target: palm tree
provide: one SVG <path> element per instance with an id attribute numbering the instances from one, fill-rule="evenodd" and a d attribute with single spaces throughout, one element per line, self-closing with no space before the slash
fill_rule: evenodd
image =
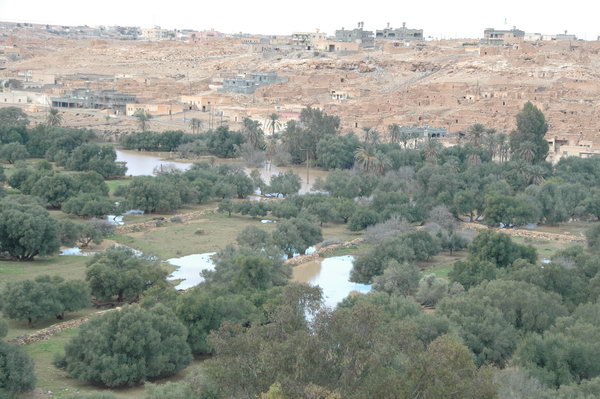
<path id="1" fill-rule="evenodd" d="M 52 127 L 59 126 L 61 125 L 63 121 L 63 117 L 59 112 L 57 108 L 52 107 L 50 109 L 46 119 L 46 123 L 47 125 Z"/>
<path id="2" fill-rule="evenodd" d="M 370 132 L 372 128 L 370 127 L 363 127 L 362 129 L 364 132 L 364 142 L 367 143 L 369 142 L 370 138 Z"/>
<path id="3" fill-rule="evenodd" d="M 481 158 L 479 154 L 475 151 L 470 151 L 468 156 L 468 160 L 469 164 L 473 165 L 477 165 L 481 164 Z"/>
<path id="4" fill-rule="evenodd" d="M 487 151 L 490 155 L 492 161 L 495 159 L 498 154 L 498 139 L 499 139 L 498 135 L 495 134 L 491 135 L 485 136 L 483 141 L 485 147 Z"/>
<path id="5" fill-rule="evenodd" d="M 380 133 L 372 129 L 369 134 L 370 136 L 370 138 L 371 144 L 375 144 L 379 142 L 381 137 Z"/>
<path id="6" fill-rule="evenodd" d="M 279 117 L 280 118 L 278 114 L 276 113 L 271 113 L 273 114 L 269 115 L 268 120 L 266 127 L 267 127 L 271 129 L 271 135 L 274 135 L 277 129 L 281 127 L 281 122 L 278 121 Z"/>
<path id="7" fill-rule="evenodd" d="M 359 168 L 363 171 L 368 173 L 373 170 L 375 163 L 377 160 L 377 154 L 375 154 L 372 148 L 368 147 L 360 147 L 355 153 L 355 158 L 358 164 Z"/>
<path id="8" fill-rule="evenodd" d="M 460 164 L 459 160 L 455 157 L 450 157 L 443 165 L 445 169 L 458 173 L 460 169 Z"/>
<path id="9" fill-rule="evenodd" d="M 415 131 L 410 133 L 409 134 L 410 138 L 414 141 L 413 146 L 413 148 L 417 149 L 418 142 L 421 137 L 422 137 L 420 132 Z"/>
<path id="10" fill-rule="evenodd" d="M 140 109 L 141 110 L 136 111 L 133 115 L 137 120 L 140 128 L 142 132 L 145 131 L 149 122 L 152 117 L 153 116 L 149 114 L 145 111 Z"/>
<path id="11" fill-rule="evenodd" d="M 527 176 L 528 178 L 527 179 L 530 184 L 537 185 L 541 184 L 544 181 L 545 177 L 545 172 L 544 168 L 539 165 L 532 165 L 526 169 Z"/>
<path id="12" fill-rule="evenodd" d="M 383 152 L 379 151 L 378 150 L 375 154 L 375 159 L 373 163 L 374 171 L 375 171 L 382 175 L 389 169 L 391 165 L 391 161 L 389 159 Z"/>
<path id="13" fill-rule="evenodd" d="M 390 142 L 395 144 L 399 142 L 400 138 L 400 127 L 399 125 L 394 123 L 388 126 L 388 132 L 389 140 Z"/>
<path id="14" fill-rule="evenodd" d="M 243 127 L 247 137 L 248 142 L 252 145 L 255 149 L 259 147 L 262 141 L 264 133 L 260 127 L 260 123 L 251 119 L 247 117 L 243 119 Z"/>
<path id="15" fill-rule="evenodd" d="M 427 141 L 424 147 L 424 153 L 425 157 L 428 162 L 434 163 L 441 149 L 441 145 L 439 141 L 436 139 L 432 139 Z"/>
<path id="16" fill-rule="evenodd" d="M 469 144 L 476 148 L 479 148 L 481 144 L 481 138 L 484 133 L 486 133 L 486 129 L 484 125 L 478 123 L 469 127 L 466 133 L 466 137 Z"/>
<path id="17" fill-rule="evenodd" d="M 524 160 L 530 162 L 528 163 L 532 163 L 534 158 L 535 158 L 535 147 L 534 143 L 530 141 L 526 141 L 521 144 L 519 149 L 518 152 L 519 157 Z"/>
<path id="18" fill-rule="evenodd" d="M 500 161 L 501 163 L 504 162 L 508 161 L 510 152 L 510 144 L 508 138 L 508 136 L 504 133 L 501 133 L 497 134 L 497 142 Z"/>
<path id="19" fill-rule="evenodd" d="M 189 125 L 192 130 L 192 133 L 199 133 L 203 123 L 201 119 L 197 118 L 191 118 L 189 122 Z"/>
<path id="20" fill-rule="evenodd" d="M 399 137 L 399 139 L 403 144 L 403 148 L 407 149 L 408 143 L 412 138 L 412 134 L 404 130 L 401 130 Z"/>
<path id="21" fill-rule="evenodd" d="M 266 151 L 269 163 L 269 170 L 271 170 L 272 160 L 272 159 L 276 152 L 277 151 L 278 139 L 277 135 L 273 134 L 268 137 L 267 146 Z"/>
<path id="22" fill-rule="evenodd" d="M 513 166 L 512 167 L 516 173 L 518 175 L 522 177 L 527 177 L 528 171 L 529 166 L 528 163 L 521 159 L 519 159 L 515 161 Z"/>

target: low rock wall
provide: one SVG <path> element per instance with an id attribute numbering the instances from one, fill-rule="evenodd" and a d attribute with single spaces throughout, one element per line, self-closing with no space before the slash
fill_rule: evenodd
<path id="1" fill-rule="evenodd" d="M 185 222 L 196 219 L 208 214 L 214 213 L 218 209 L 208 209 L 190 212 L 178 215 L 174 215 L 163 219 L 157 220 L 156 219 L 145 222 L 127 225 L 123 225 L 115 228 L 115 232 L 121 234 L 125 234 L 134 232 L 143 231 L 158 227 L 159 223 L 173 223 L 169 220 L 174 217 L 179 217 L 183 223 Z"/>
<path id="2" fill-rule="evenodd" d="M 341 249 L 351 248 L 365 241 L 364 238 L 356 238 L 354 240 L 337 244 L 333 244 L 328 246 L 319 248 L 318 250 L 311 254 L 299 256 L 286 260 L 285 263 L 290 265 L 295 266 L 305 263 L 317 260 L 330 251 Z"/>
<path id="3" fill-rule="evenodd" d="M 579 242 L 584 242 L 586 241 L 585 237 L 576 235 L 569 233 L 553 233 L 521 229 L 516 228 L 510 229 L 506 229 L 492 228 L 493 230 L 505 233 L 512 236 L 524 237 L 534 239 L 552 241 Z M 470 223 L 464 222 L 460 224 L 461 228 L 476 230 L 481 230 L 491 228 L 482 224 L 476 223 Z"/>
<path id="4" fill-rule="evenodd" d="M 55 324 L 51 326 L 34 332 L 30 334 L 25 334 L 8 341 L 20 345 L 24 345 L 45 340 L 47 340 L 54 335 L 69 329 L 77 328 L 92 318 L 97 317 L 107 312 L 116 310 L 121 308 L 115 308 L 96 312 L 87 316 Z"/>

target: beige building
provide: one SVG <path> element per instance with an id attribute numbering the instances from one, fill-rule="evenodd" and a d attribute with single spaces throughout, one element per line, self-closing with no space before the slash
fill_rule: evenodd
<path id="1" fill-rule="evenodd" d="M 8 91 L 6 92 L 0 92 L 0 104 L 10 105 L 31 104 L 35 104 L 45 106 L 50 106 L 51 103 L 48 95 L 43 93 L 36 92 L 22 91 Z"/>
<path id="2" fill-rule="evenodd" d="M 212 107 L 231 103 L 231 99 L 229 97 L 217 95 L 210 93 L 212 94 L 205 94 L 181 96 L 181 102 L 184 104 L 189 106 L 189 109 L 197 109 L 203 112 L 209 111 Z"/>
<path id="3" fill-rule="evenodd" d="M 28 98 L 26 94 L 24 94 L 17 92 L 4 92 L 0 93 L 0 104 L 9 104 L 13 105 L 18 104 L 27 104 L 28 102 Z"/>
<path id="4" fill-rule="evenodd" d="M 175 38 L 175 32 L 166 29 L 162 29 L 158 27 L 153 28 L 145 28 L 141 29 L 141 39 L 143 40 L 154 41 L 169 40 Z"/>
<path id="5" fill-rule="evenodd" d="M 291 39 L 291 43 L 294 47 L 301 48 L 307 50 L 313 50 L 315 47 L 315 43 L 319 41 L 323 41 L 327 40 L 327 36 L 324 32 L 320 32 L 317 28 L 316 32 L 297 32 L 293 33 Z"/>
<path id="6" fill-rule="evenodd" d="M 317 50 L 327 52 L 355 52 L 361 50 L 361 44 L 357 42 L 344 42 L 332 40 L 316 40 L 314 43 L 314 50 Z"/>
<path id="7" fill-rule="evenodd" d="M 176 113 L 183 112 L 183 108 L 181 105 L 161 104 L 139 104 L 136 103 L 132 104 L 126 104 L 126 115 L 133 116 L 137 111 L 142 111 L 150 115 L 156 116 L 161 115 L 171 115 Z"/>
<path id="8" fill-rule="evenodd" d="M 554 163 L 558 162 L 561 158 L 566 157 L 573 156 L 581 158 L 588 158 L 594 156 L 600 156 L 600 147 L 591 140 L 582 140 L 580 135 L 574 135 L 570 138 L 565 136 L 561 137 L 557 136 L 548 140 L 549 148 L 548 161 Z"/>

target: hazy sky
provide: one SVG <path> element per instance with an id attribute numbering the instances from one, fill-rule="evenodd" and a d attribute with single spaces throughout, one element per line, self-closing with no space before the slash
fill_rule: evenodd
<path id="1" fill-rule="evenodd" d="M 600 33 L 600 0 L 505 0 L 493 1 L 471 0 L 415 0 L 411 1 L 389 0 L 303 0 L 299 1 L 271 0 L 197 0 L 193 1 L 171 0 L 97 0 L 0 0 L 0 20 L 71 25 L 122 25 L 147 27 L 158 25 L 164 28 L 214 29 L 226 33 L 246 32 L 253 33 L 289 34 L 293 31 L 311 31 L 318 28 L 330 34 L 341 27 L 352 28 L 359 21 L 364 21 L 366 29 L 373 30 L 384 27 L 388 21 L 394 28 L 406 22 L 408 27 L 424 28 L 426 36 L 450 38 L 455 37 L 481 37 L 486 26 L 500 28 L 514 25 L 527 32 L 554 34 L 566 30 L 588 40 L 595 40 Z"/>

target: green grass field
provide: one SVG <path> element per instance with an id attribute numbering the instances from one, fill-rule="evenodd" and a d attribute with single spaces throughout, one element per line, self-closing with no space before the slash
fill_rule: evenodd
<path id="1" fill-rule="evenodd" d="M 55 324 L 61 323 L 87 316 L 91 314 L 99 311 L 99 309 L 93 307 L 89 307 L 76 312 L 66 312 L 63 320 L 60 321 L 54 318 L 43 321 L 36 322 L 31 326 L 28 325 L 27 321 L 21 320 L 7 320 L 9 324 L 9 330 L 6 339 L 10 340 L 19 336 L 32 333 L 51 326 Z"/>
<path id="2" fill-rule="evenodd" d="M 117 234 L 112 237 L 116 242 L 155 256 L 162 260 L 199 253 L 216 252 L 235 242 L 239 232 L 248 226 L 255 226 L 271 232 L 276 228 L 276 223 L 261 223 L 259 219 L 254 219 L 248 216 L 233 215 L 230 217 L 225 214 L 215 213 L 208 213 L 202 218 L 184 223 L 167 223 L 163 226 L 145 231 L 123 234 Z M 360 236 L 355 233 L 349 232 L 344 225 L 331 224 L 323 226 L 323 233 L 324 239 L 334 239 L 342 241 L 351 240 Z"/>
<path id="3" fill-rule="evenodd" d="M 5 282 L 9 282 L 32 279 L 40 275 L 57 275 L 67 279 L 85 279 L 85 264 L 89 258 L 80 256 L 66 256 L 55 255 L 45 258 L 39 258 L 29 262 L 24 262 L 5 260 L 0 260 L 0 281 Z"/>
<path id="4" fill-rule="evenodd" d="M 108 187 L 111 194 L 113 194 L 115 190 L 119 187 L 126 185 L 130 183 L 132 179 L 130 178 L 120 178 L 122 179 L 107 180 L 105 181 Z"/>
<path id="5" fill-rule="evenodd" d="M 441 265 L 435 266 L 429 269 L 424 270 L 422 274 L 433 274 L 439 277 L 443 278 L 448 279 L 448 275 L 453 268 L 453 264 L 448 264 L 446 265 Z"/>
<path id="6" fill-rule="evenodd" d="M 233 215 L 229 217 L 218 213 L 208 215 L 204 218 L 183 223 L 168 223 L 161 227 L 145 231 L 116 235 L 112 238 L 118 243 L 129 246 L 148 254 L 154 255 L 163 260 L 193 254 L 219 251 L 229 244 L 234 243 L 239 232 L 246 226 L 253 226 L 260 227 L 271 232 L 274 228 L 273 224 L 262 224 L 259 220 L 246 217 Z"/>
<path id="7" fill-rule="evenodd" d="M 64 348 L 71 338 L 77 335 L 79 329 L 69 329 L 63 331 L 47 340 L 34 343 L 24 346 L 35 362 L 35 371 L 37 379 L 37 387 L 45 392 L 52 391 L 54 399 L 64 399 L 76 397 L 77 394 L 86 393 L 108 391 L 108 390 L 85 383 L 69 377 L 66 372 L 55 367 L 52 363 L 55 357 L 65 352 Z M 144 399 L 144 386 L 138 386 L 111 390 L 118 398 L 127 399 Z M 165 383 L 171 381 L 177 381 L 183 379 L 192 368 L 200 365 L 202 361 L 197 359 L 187 368 L 176 375 L 169 378 L 157 381 L 157 383 Z M 39 396 L 28 395 L 24 395 L 23 398 L 39 398 Z"/>
<path id="8" fill-rule="evenodd" d="M 254 219 L 248 216 L 233 215 L 229 217 L 224 214 L 210 212 L 200 218 L 183 223 L 167 222 L 164 226 L 126 234 L 116 234 L 108 238 L 113 241 L 158 257 L 162 260 L 198 253 L 215 252 L 235 242 L 239 232 L 247 226 L 255 226 L 272 233 L 278 224 L 260 222 L 260 218 Z M 72 397 L 80 392 L 100 392 L 100 388 L 69 378 L 65 372 L 54 367 L 52 363 L 55 356 L 63 352 L 65 344 L 78 332 L 75 328 L 61 332 L 47 340 L 24 346 L 35 361 L 38 380 L 37 386 L 45 392 L 50 391 L 54 393 L 54 398 L 65 399 Z M 46 274 L 62 276 L 67 279 L 84 279 L 87 257 L 54 255 L 50 257 L 37 259 L 32 262 L 0 261 L 0 281 L 9 283 Z M 443 253 L 418 264 L 424 274 L 431 273 L 446 279 L 455 262 L 466 257 L 466 251 L 460 251 L 451 255 Z M 215 202 L 186 208 L 168 214 L 126 215 L 125 224 L 143 223 L 157 217 L 165 217 L 168 221 L 175 215 L 193 211 L 213 209 L 217 206 Z M 556 251 L 570 244 L 561 242 L 525 239 L 521 237 L 512 237 L 515 242 L 534 245 L 537 249 L 540 258 L 550 258 Z M 349 241 L 361 236 L 361 233 L 350 232 L 344 224 L 325 224 L 322 229 L 324 240 Z M 50 326 L 58 320 L 53 319 L 37 323 L 32 327 L 21 321 L 10 321 L 9 339 Z M 326 253 L 326 257 L 345 255 L 361 256 L 372 249 L 373 244 L 363 243 L 354 248 L 336 250 Z M 127 399 L 144 399 L 144 386 L 114 390 L 118 398 Z M 568 231 L 580 235 L 590 224 L 566 224 L 543 229 L 556 233 Z M 65 321 L 85 316 L 98 309 L 88 308 L 77 312 L 65 314 Z M 58 219 L 68 219 L 79 223 L 82 219 L 67 215 L 59 211 L 51 211 L 52 216 Z M 128 183 L 128 179 L 108 181 L 111 193 L 119 186 Z M 168 380 L 161 380 L 160 383 L 181 379 L 190 368 Z M 28 395 L 23 398 L 39 399 L 39 396 Z M 173 270 L 169 265 L 164 264 L 166 269 Z"/>
<path id="9" fill-rule="evenodd" d="M 557 252 L 571 245 L 573 245 L 576 243 L 569 243 L 558 241 L 552 241 L 513 236 L 512 239 L 515 242 L 521 244 L 525 244 L 534 246 L 537 250 L 538 256 L 538 260 L 545 258 L 549 259 Z M 580 244 L 585 245 L 585 242 Z"/>

